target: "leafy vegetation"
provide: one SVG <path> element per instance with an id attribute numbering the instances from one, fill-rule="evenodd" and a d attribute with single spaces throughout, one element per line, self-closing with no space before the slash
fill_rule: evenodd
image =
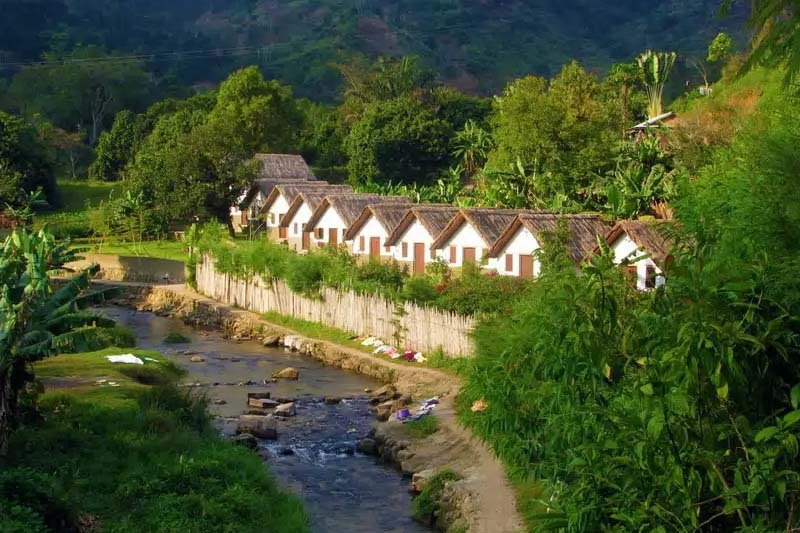
<path id="1" fill-rule="evenodd" d="M 460 479 L 459 475 L 451 470 L 444 469 L 438 472 L 428 480 L 422 492 L 414 499 L 413 506 L 414 515 L 417 519 L 426 523 L 434 523 L 437 512 L 439 508 L 439 501 L 445 486 L 449 482 L 456 481 Z"/>
<path id="2" fill-rule="evenodd" d="M 190 338 L 184 334 L 180 332 L 170 332 L 164 339 L 164 343 L 175 344 L 182 344 L 190 342 Z"/>
<path id="3" fill-rule="evenodd" d="M 438 431 L 438 421 L 435 416 L 431 415 L 405 423 L 403 426 L 408 433 L 415 438 L 424 438 L 430 436 Z"/>

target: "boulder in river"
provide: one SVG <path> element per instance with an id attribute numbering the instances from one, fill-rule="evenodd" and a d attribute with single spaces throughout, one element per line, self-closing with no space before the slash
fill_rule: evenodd
<path id="1" fill-rule="evenodd" d="M 388 400 L 373 407 L 371 407 L 376 416 L 378 420 L 383 422 L 388 420 L 390 416 L 393 411 L 395 403 L 394 400 Z"/>
<path id="2" fill-rule="evenodd" d="M 371 393 L 371 399 L 370 403 L 374 405 L 378 404 L 394 399 L 397 392 L 395 388 L 391 385 L 385 385 Z"/>
<path id="3" fill-rule="evenodd" d="M 234 443 L 244 446 L 250 449 L 257 449 L 257 440 L 252 434 L 246 433 L 242 433 L 237 435 L 232 439 Z"/>
<path id="4" fill-rule="evenodd" d="M 253 399 L 267 399 L 271 398 L 271 393 L 269 392 L 248 392 L 247 395 L 248 400 Z"/>
<path id="5" fill-rule="evenodd" d="M 279 402 L 268 398 L 248 398 L 248 406 L 260 409 L 271 409 L 279 406 Z"/>
<path id="6" fill-rule="evenodd" d="M 327 405 L 335 405 L 341 403 L 341 398 L 328 396 L 324 398 L 324 403 Z"/>
<path id="7" fill-rule="evenodd" d="M 191 362 L 196 363 L 204 362 L 205 360 L 205 358 L 201 356 L 197 355 L 196 356 L 192 356 L 190 359 Z"/>
<path id="8" fill-rule="evenodd" d="M 436 473 L 433 469 L 427 469 L 413 474 L 411 482 L 411 491 L 415 493 L 421 493 L 424 489 L 430 480 Z"/>
<path id="9" fill-rule="evenodd" d="M 274 415 L 277 417 L 287 418 L 295 416 L 296 412 L 295 404 L 292 402 L 281 404 L 275 408 Z"/>
<path id="10" fill-rule="evenodd" d="M 277 439 L 277 426 L 276 421 L 272 416 L 242 415 L 239 418 L 236 431 L 237 434 L 249 433 L 258 438 L 272 440 Z"/>
<path id="11" fill-rule="evenodd" d="M 280 336 L 278 335 L 270 335 L 263 338 L 262 342 L 263 346 L 268 347 L 276 346 L 279 344 L 280 340 Z"/>
<path id="12" fill-rule="evenodd" d="M 358 442 L 358 451 L 366 455 L 377 455 L 378 452 L 377 447 L 377 443 L 374 439 L 370 438 L 365 438 Z"/>
<path id="13" fill-rule="evenodd" d="M 287 367 L 273 374 L 272 377 L 276 379 L 282 379 L 297 380 L 299 377 L 299 371 L 292 367 Z"/>

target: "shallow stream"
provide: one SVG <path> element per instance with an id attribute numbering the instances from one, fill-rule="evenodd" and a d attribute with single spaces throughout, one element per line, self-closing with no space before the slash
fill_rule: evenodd
<path id="1" fill-rule="evenodd" d="M 377 389 L 382 383 L 365 376 L 323 365 L 309 357 L 287 351 L 282 348 L 268 348 L 255 341 L 225 340 L 219 332 L 197 331 L 178 320 L 118 307 L 108 307 L 101 311 L 136 333 L 139 348 L 157 350 L 187 370 L 186 383 L 198 384 L 211 401 L 220 400 L 225 404 L 210 404 L 213 414 L 229 419 L 222 425 L 224 433 L 232 433 L 235 427 L 234 418 L 246 410 L 247 392 L 269 391 L 273 398 L 288 398 L 296 400 L 297 416 L 279 421 L 277 441 L 260 441 L 259 446 L 267 451 L 270 470 L 282 484 L 303 498 L 315 532 L 325 533 L 424 532 L 431 530 L 413 521 L 407 481 L 395 470 L 376 463 L 374 459 L 355 452 L 357 441 L 368 432 L 374 419 L 369 412 L 365 389 Z M 270 383 L 269 378 L 274 372 L 290 366 L 299 370 L 300 380 Z M 192 340 L 186 344 L 167 344 L 162 341 L 170 332 L 180 332 Z M 340 404 L 327 405 L 321 400 L 327 396 L 343 398 Z M 189 360 L 194 355 L 202 356 L 206 361 L 194 363 Z"/>

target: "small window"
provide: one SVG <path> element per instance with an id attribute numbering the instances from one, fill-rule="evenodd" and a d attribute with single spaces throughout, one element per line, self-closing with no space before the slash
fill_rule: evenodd
<path id="1" fill-rule="evenodd" d="M 385 247 L 385 252 L 387 253 L 391 253 L 391 246 L 387 245 Z"/>
<path id="2" fill-rule="evenodd" d="M 456 263 L 456 247 L 454 246 L 450 246 L 449 249 L 449 261 L 452 265 Z"/>
<path id="3" fill-rule="evenodd" d="M 279 223 L 282 222 L 285 214 L 279 214 L 278 217 L 278 221 Z"/>
<path id="4" fill-rule="evenodd" d="M 359 250 L 360 252 L 364 252 L 365 250 L 365 238 L 364 236 L 360 236 L 359 239 Z"/>
<path id="5" fill-rule="evenodd" d="M 296 234 L 298 233 L 298 223 L 294 223 L 293 226 L 293 233 Z"/>
<path id="6" fill-rule="evenodd" d="M 408 244 L 407 242 L 403 242 L 402 245 L 402 256 L 403 258 L 407 258 L 408 254 Z"/>
<path id="7" fill-rule="evenodd" d="M 274 223 L 274 213 L 269 213 L 268 218 L 268 219 L 271 225 L 272 224 Z"/>
<path id="8" fill-rule="evenodd" d="M 316 235 L 318 239 L 324 239 L 324 229 L 322 228 L 317 228 L 316 231 Z"/>
<path id="9" fill-rule="evenodd" d="M 481 260 L 482 262 L 488 260 L 489 250 L 485 248 L 484 247 L 481 251 Z"/>
<path id="10" fill-rule="evenodd" d="M 513 254 L 506 254 L 505 257 L 505 268 L 506 272 L 513 272 Z"/>
<path id="11" fill-rule="evenodd" d="M 652 289 L 656 287 L 656 283 L 657 275 L 655 267 L 651 265 L 646 266 L 645 287 L 647 289 Z"/>

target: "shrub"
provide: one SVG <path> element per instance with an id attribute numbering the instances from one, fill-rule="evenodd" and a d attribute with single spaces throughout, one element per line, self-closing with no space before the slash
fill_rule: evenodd
<path id="1" fill-rule="evenodd" d="M 402 292 L 402 297 L 407 300 L 422 305 L 428 304 L 436 301 L 439 297 L 439 293 L 436 288 L 431 279 L 426 276 L 415 276 L 406 278 Z"/>
<path id="2" fill-rule="evenodd" d="M 419 438 L 425 438 L 437 432 L 439 428 L 437 419 L 432 415 L 428 415 L 416 420 L 410 421 L 404 424 L 403 426 L 412 437 Z"/>
<path id="3" fill-rule="evenodd" d="M 440 502 L 445 485 L 449 482 L 459 480 L 460 476 L 451 470 L 445 469 L 432 476 L 423 490 L 413 501 L 413 513 L 416 519 L 426 523 L 433 523 L 440 507 Z"/>
<path id="4" fill-rule="evenodd" d="M 191 342 L 190 338 L 184 334 L 180 332 L 170 332 L 164 339 L 163 343 L 172 344 L 182 344 Z"/>
<path id="5" fill-rule="evenodd" d="M 297 256 L 291 259 L 286 278 L 286 282 L 289 288 L 296 292 L 304 294 L 311 294 L 320 290 L 326 275 L 327 268 L 331 265 L 329 258 L 323 254 L 310 254 L 306 256 Z"/>

